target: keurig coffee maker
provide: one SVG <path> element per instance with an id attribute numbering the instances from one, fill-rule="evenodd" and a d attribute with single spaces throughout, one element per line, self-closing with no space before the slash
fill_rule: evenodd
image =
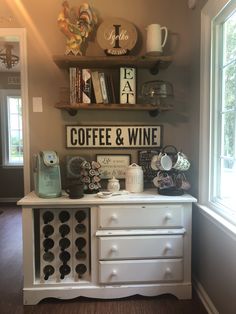
<path id="1" fill-rule="evenodd" d="M 40 151 L 35 157 L 34 181 L 35 185 L 35 192 L 39 197 L 46 198 L 53 198 L 61 196 L 61 178 L 60 173 L 59 158 L 56 152 L 52 151 Z"/>

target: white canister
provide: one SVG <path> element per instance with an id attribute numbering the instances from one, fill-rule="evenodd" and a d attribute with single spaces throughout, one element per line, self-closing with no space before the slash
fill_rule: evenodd
<path id="1" fill-rule="evenodd" d="M 114 192 L 118 192 L 120 190 L 120 186 L 118 178 L 117 180 L 114 176 L 112 178 L 108 180 L 108 185 L 107 187 L 108 191 L 114 193 Z"/>
<path id="2" fill-rule="evenodd" d="M 135 163 L 132 163 L 128 168 L 126 172 L 126 176 L 125 181 L 126 190 L 130 192 L 143 192 L 144 187 L 143 172 L 142 167 L 141 167 Z"/>

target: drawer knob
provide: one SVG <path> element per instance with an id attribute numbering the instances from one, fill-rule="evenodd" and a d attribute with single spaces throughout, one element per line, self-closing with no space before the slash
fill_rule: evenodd
<path id="1" fill-rule="evenodd" d="M 172 245 L 169 243 L 167 243 L 165 247 L 166 252 L 167 251 L 172 249 Z"/>
<path id="2" fill-rule="evenodd" d="M 117 219 L 117 214 L 112 214 L 111 219 L 111 220 L 116 221 Z"/>
<path id="3" fill-rule="evenodd" d="M 167 266 L 165 273 L 167 274 L 165 275 L 170 275 L 171 273 L 171 269 L 168 267 Z"/>
<path id="4" fill-rule="evenodd" d="M 113 269 L 111 274 L 112 278 L 113 276 L 117 276 L 117 270 Z"/>
<path id="5" fill-rule="evenodd" d="M 113 245 L 111 248 L 111 252 L 117 252 L 118 250 L 118 249 L 117 245 Z"/>
<path id="6" fill-rule="evenodd" d="M 165 216 L 166 221 L 167 220 L 170 220 L 172 218 L 172 214 L 171 213 L 167 213 Z"/>

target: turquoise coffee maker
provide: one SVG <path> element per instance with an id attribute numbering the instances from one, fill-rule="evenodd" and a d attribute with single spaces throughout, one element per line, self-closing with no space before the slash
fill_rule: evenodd
<path id="1" fill-rule="evenodd" d="M 59 157 L 55 151 L 40 151 L 35 157 L 34 181 L 35 185 L 35 192 L 39 197 L 46 198 L 53 198 L 61 196 L 61 181 L 59 161 Z"/>

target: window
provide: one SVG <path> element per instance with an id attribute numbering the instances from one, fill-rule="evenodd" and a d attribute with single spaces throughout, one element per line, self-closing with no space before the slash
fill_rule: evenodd
<path id="1" fill-rule="evenodd" d="M 2 107 L 2 115 L 1 113 L 2 121 L 2 134 L 3 150 L 2 148 L 3 156 L 3 162 L 4 166 L 19 166 L 23 165 L 23 146 L 22 123 L 22 108 L 21 97 L 14 91 L 11 92 L 7 90 L 3 92 L 2 101 L 3 106 Z"/>
<path id="2" fill-rule="evenodd" d="M 201 113 L 202 129 L 200 132 L 200 140 L 205 144 L 200 144 L 200 184 L 204 181 L 203 186 L 199 185 L 201 203 L 215 210 L 220 214 L 232 222 L 236 223 L 236 194 L 235 190 L 236 178 L 236 0 L 229 1 L 221 1 L 221 7 L 216 8 L 215 4 L 215 12 L 210 16 L 209 43 L 210 44 L 206 45 L 207 35 L 203 35 L 202 44 L 208 47 L 202 48 L 201 65 L 207 65 L 205 54 L 210 57 L 208 69 L 210 73 L 206 88 L 202 85 L 206 79 L 203 75 L 207 68 L 201 71 L 201 82 L 203 94 L 201 104 Z M 203 163 L 205 163 L 205 175 L 202 168 L 204 168 Z M 208 137 L 208 139 L 204 139 L 204 135 Z M 209 92 L 205 89 L 208 88 Z"/>
<path id="3" fill-rule="evenodd" d="M 211 177 L 213 178 L 211 186 L 211 199 L 217 206 L 224 206 L 226 211 L 228 209 L 235 210 L 236 215 L 236 195 L 235 191 L 236 175 L 236 1 L 231 1 L 230 6 L 225 8 L 214 20 L 213 25 L 213 58 L 212 67 L 214 75 L 213 77 L 212 96 L 212 155 L 211 161 L 212 167 Z"/>

